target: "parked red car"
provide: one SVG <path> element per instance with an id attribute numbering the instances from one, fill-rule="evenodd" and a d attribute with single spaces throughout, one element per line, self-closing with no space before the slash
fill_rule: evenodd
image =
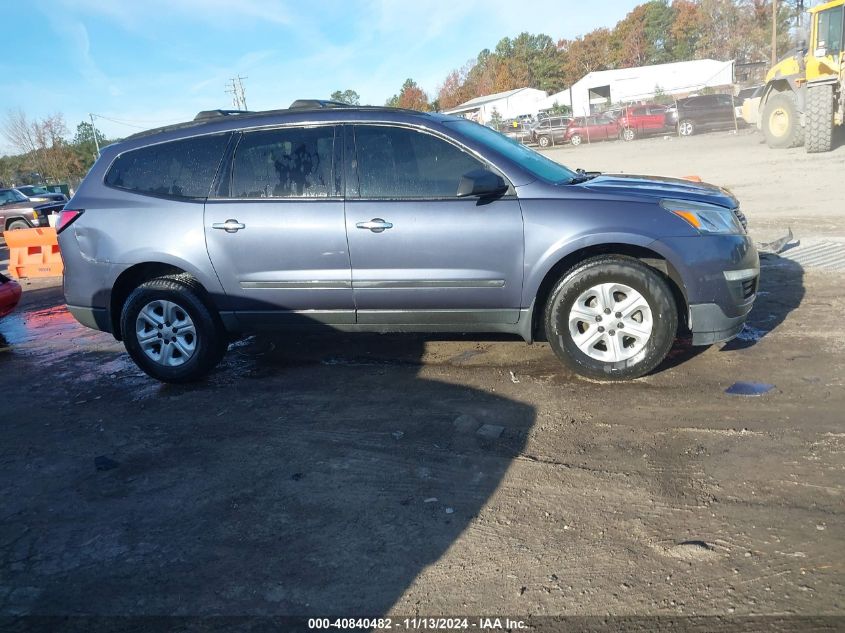
<path id="1" fill-rule="evenodd" d="M 19 301 L 21 296 L 21 287 L 16 281 L 12 280 L 0 273 L 0 317 L 7 315 L 13 310 Z"/>
<path id="2" fill-rule="evenodd" d="M 576 117 L 569 125 L 564 136 L 564 141 L 568 141 L 575 146 L 579 145 L 583 142 L 592 142 L 618 139 L 620 134 L 620 129 L 617 121 L 606 115 L 593 115 L 588 117 Z"/>
<path id="3" fill-rule="evenodd" d="M 668 107 L 656 104 L 647 104 L 638 106 L 631 106 L 624 108 L 618 120 L 622 139 L 626 141 L 631 141 L 641 136 L 662 133 L 668 131 L 666 114 Z"/>

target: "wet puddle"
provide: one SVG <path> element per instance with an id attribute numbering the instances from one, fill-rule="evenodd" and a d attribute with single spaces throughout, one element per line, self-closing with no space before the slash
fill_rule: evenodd
<path id="1" fill-rule="evenodd" d="M 747 396 L 760 396 L 770 392 L 776 385 L 766 383 L 746 382 L 739 381 L 735 383 L 725 390 L 725 393 L 730 395 Z"/>

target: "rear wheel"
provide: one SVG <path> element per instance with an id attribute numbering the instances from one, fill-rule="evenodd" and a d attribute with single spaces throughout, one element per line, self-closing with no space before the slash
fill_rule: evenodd
<path id="1" fill-rule="evenodd" d="M 689 119 L 684 119 L 679 122 L 678 128 L 680 136 L 692 136 L 695 132 L 695 125 L 693 121 Z"/>
<path id="2" fill-rule="evenodd" d="M 563 363 L 578 374 L 590 378 L 615 381 L 637 378 L 651 371 L 661 363 L 671 349 L 678 327 L 677 309 L 668 282 L 660 273 L 633 258 L 621 256 L 602 256 L 587 260 L 565 274 L 551 293 L 545 309 L 546 334 L 551 347 Z"/>
<path id="3" fill-rule="evenodd" d="M 794 98 L 791 93 L 781 93 L 773 96 L 767 101 L 762 114 L 762 124 L 764 136 L 769 147 L 778 149 L 796 147 L 804 143 L 803 127 L 800 122 L 798 113 Z"/>
<path id="4" fill-rule="evenodd" d="M 630 128 L 624 128 L 621 135 L 623 140 L 628 141 L 632 141 L 636 139 L 636 133 L 634 129 Z"/>
<path id="5" fill-rule="evenodd" d="M 150 376 L 163 382 L 179 383 L 197 380 L 212 370 L 221 359 L 227 347 L 228 339 L 219 317 L 211 311 L 204 301 L 200 287 L 189 278 L 178 276 L 155 278 L 136 288 L 125 302 L 121 317 L 121 330 L 127 351 L 138 366 Z"/>
<path id="6" fill-rule="evenodd" d="M 570 139 L 570 143 L 575 146 L 581 145 L 582 141 L 582 137 L 578 134 L 573 134 Z"/>
<path id="7" fill-rule="evenodd" d="M 807 91 L 807 103 L 806 120 L 807 124 L 805 148 L 808 153 L 828 152 L 832 149 L 833 132 L 834 94 L 834 86 L 830 84 L 809 87 Z"/>
<path id="8" fill-rule="evenodd" d="M 550 140 L 548 136 L 540 136 L 538 140 L 538 145 L 543 148 L 547 148 L 550 144 Z"/>

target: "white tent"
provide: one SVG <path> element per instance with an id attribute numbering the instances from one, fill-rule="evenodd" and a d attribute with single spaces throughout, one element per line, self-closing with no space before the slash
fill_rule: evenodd
<path id="1" fill-rule="evenodd" d="M 527 114 L 536 115 L 539 110 L 537 104 L 547 96 L 545 91 L 525 87 L 475 98 L 455 107 L 444 111 L 444 114 L 454 114 L 463 116 L 482 123 L 488 123 L 493 117 L 494 109 L 502 119 L 514 118 L 518 116 Z"/>
<path id="2" fill-rule="evenodd" d="M 547 110 L 556 106 L 571 106 L 571 96 L 569 88 L 564 90 L 550 95 L 540 101 L 537 105 L 539 110 Z"/>
<path id="3" fill-rule="evenodd" d="M 605 109 L 612 104 L 636 102 L 653 98 L 658 91 L 672 95 L 687 95 L 701 90 L 707 87 L 718 87 L 731 85 L 734 81 L 734 61 L 725 62 L 709 59 L 698 60 L 621 69 L 591 72 L 571 86 L 571 104 L 575 115 L 582 116 Z"/>

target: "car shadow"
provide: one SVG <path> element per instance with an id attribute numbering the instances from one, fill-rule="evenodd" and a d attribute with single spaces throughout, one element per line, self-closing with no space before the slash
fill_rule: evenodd
<path id="1" fill-rule="evenodd" d="M 426 338 L 409 335 L 346 335 L 312 322 L 306 332 L 288 335 L 256 335 L 234 344 L 222 365 L 207 380 L 191 385 L 160 385 L 129 367 L 115 368 L 115 353 L 100 343 L 66 358 L 67 366 L 88 367 L 88 380 L 71 386 L 57 382 L 51 388 L 51 402 L 58 412 L 44 425 L 43 412 L 12 393 L 10 407 L 17 423 L 3 432 L 6 446 L 25 441 L 29 450 L 7 461 L 0 483 L 20 492 L 5 511 L 7 532 L 19 538 L 16 547 L 30 552 L 25 562 L 3 573 L 8 586 L 37 588 L 16 613 L 43 616 L 223 615 L 256 618 L 285 615 L 380 615 L 396 607 L 404 615 L 421 608 L 414 587 L 434 564 L 462 548 L 462 534 L 477 528 L 513 461 L 522 451 L 536 415 L 533 407 L 493 392 L 498 375 L 473 375 L 468 383 L 446 371 L 442 380 L 423 360 Z M 38 369 L 37 356 L 16 356 L 10 369 L 23 379 Z M 78 336 L 79 325 L 69 322 L 67 331 L 36 341 L 46 355 L 57 339 Z M 7 604 L 0 600 L 0 614 L 9 615 Z"/>

